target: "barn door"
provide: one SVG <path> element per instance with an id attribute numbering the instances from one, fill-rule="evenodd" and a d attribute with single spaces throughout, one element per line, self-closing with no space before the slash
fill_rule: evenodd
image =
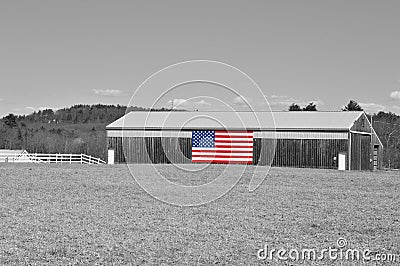
<path id="1" fill-rule="evenodd" d="M 338 170 L 344 170 L 342 171 L 346 170 L 346 153 L 342 152 L 338 154 Z"/>
<path id="2" fill-rule="evenodd" d="M 114 164 L 115 153 L 114 149 L 110 149 L 109 151 L 108 149 L 108 164 Z"/>

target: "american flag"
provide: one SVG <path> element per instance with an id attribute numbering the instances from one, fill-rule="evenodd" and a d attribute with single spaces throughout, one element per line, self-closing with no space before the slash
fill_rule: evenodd
<path id="1" fill-rule="evenodd" d="M 253 131 L 224 131 L 220 130 L 214 131 L 207 130 L 209 131 L 192 131 L 192 162 L 222 163 L 238 163 L 251 164 L 253 159 Z"/>

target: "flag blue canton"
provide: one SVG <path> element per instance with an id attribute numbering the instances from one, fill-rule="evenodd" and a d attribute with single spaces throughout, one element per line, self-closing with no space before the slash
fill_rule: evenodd
<path id="1" fill-rule="evenodd" d="M 214 148 L 215 142 L 215 131 L 192 131 L 192 147 L 203 148 Z"/>

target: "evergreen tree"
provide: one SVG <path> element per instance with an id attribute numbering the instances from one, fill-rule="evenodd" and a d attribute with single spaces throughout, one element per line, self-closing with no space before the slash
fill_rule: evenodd
<path id="1" fill-rule="evenodd" d="M 301 107 L 297 104 L 293 103 L 291 103 L 293 104 L 289 106 L 289 111 L 302 111 Z"/>
<path id="2" fill-rule="evenodd" d="M 343 111 L 363 111 L 363 109 L 356 101 L 352 100 L 350 100 L 350 101 L 347 105 L 342 108 Z"/>
<path id="3" fill-rule="evenodd" d="M 316 104 L 315 104 L 312 102 L 310 102 L 307 106 L 303 108 L 303 111 L 317 111 Z"/>

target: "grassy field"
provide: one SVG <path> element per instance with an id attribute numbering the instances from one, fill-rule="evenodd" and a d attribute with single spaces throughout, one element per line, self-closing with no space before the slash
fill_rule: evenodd
<path id="1" fill-rule="evenodd" d="M 251 194 L 247 188 L 252 173 L 247 172 L 237 186 L 221 199 L 200 207 L 177 207 L 160 202 L 143 191 L 133 179 L 125 165 L 108 166 L 65 165 L 1 164 L 0 169 L 0 265 L 72 265 L 76 264 L 93 265 L 127 264 L 132 265 L 208 265 L 212 264 L 227 265 L 256 265 L 260 264 L 285 265 L 279 261 L 257 260 L 257 251 L 266 244 L 272 248 L 312 248 L 321 249 L 335 246 L 338 238 L 344 237 L 352 248 L 368 248 L 373 251 L 400 254 L 400 174 L 396 172 L 343 172 L 324 170 L 273 168 L 261 187 Z M 180 177 L 170 165 L 158 165 L 158 170 Z M 304 262 L 303 265 L 334 265 L 332 261 Z M 137 165 L 137 173 L 146 176 L 143 166 Z M 218 172 L 222 166 L 213 166 L 208 173 Z M 186 177 L 195 181 L 204 177 L 193 175 Z M 302 264 L 294 261 L 293 265 Z"/>

